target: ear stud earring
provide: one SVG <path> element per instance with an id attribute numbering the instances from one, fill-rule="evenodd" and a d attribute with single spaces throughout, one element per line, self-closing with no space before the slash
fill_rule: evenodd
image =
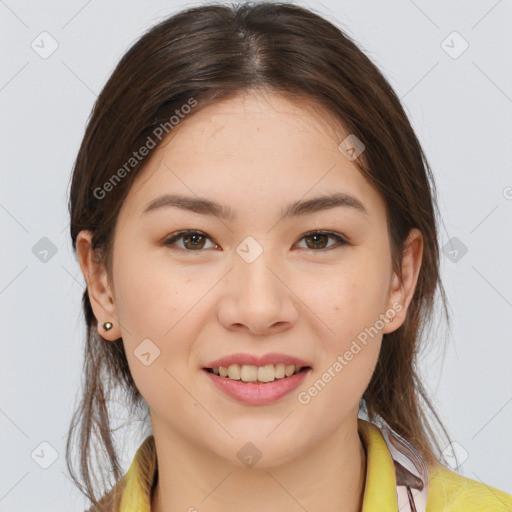
<path id="1" fill-rule="evenodd" d="M 103 322 L 103 327 L 106 331 L 110 330 L 113 326 L 114 325 L 110 322 L 105 322 L 104 324 Z"/>

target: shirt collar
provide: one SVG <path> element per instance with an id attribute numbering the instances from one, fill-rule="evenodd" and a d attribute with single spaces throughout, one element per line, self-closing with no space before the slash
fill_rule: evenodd
<path id="1" fill-rule="evenodd" d="M 396 480 L 394 463 L 385 441 L 378 427 L 362 418 L 358 418 L 358 431 L 366 452 L 366 478 L 362 512 L 374 512 L 376 509 L 380 512 L 398 512 L 398 505 L 396 491 Z"/>
<path id="2" fill-rule="evenodd" d="M 358 431 L 366 453 L 366 469 L 365 488 L 362 512 L 373 512 L 377 510 L 381 512 L 397 512 L 398 508 L 396 492 L 396 481 L 394 464 L 386 444 L 377 426 L 361 418 L 358 418 Z M 150 512 L 151 494 L 157 471 L 156 451 L 153 435 L 149 435 L 138 448 L 128 472 L 123 476 L 120 512 Z"/>

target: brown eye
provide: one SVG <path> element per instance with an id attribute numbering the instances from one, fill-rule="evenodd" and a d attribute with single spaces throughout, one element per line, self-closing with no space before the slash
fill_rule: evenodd
<path id="1" fill-rule="evenodd" d="M 347 244 L 347 242 L 340 236 L 331 232 L 326 232 L 316 231 L 305 234 L 301 239 L 306 241 L 306 248 L 316 250 L 330 249 L 337 246 Z M 329 238 L 337 240 L 338 243 L 327 246 Z"/>
<path id="2" fill-rule="evenodd" d="M 205 234 L 199 231 L 189 230 L 185 230 L 174 234 L 164 242 L 164 245 L 171 246 L 190 252 L 199 252 L 203 249 L 208 248 L 214 248 L 218 246 L 212 242 L 211 247 L 204 247 L 208 240 L 211 242 L 211 238 Z M 313 250 L 316 252 L 332 249 L 338 246 L 347 245 L 348 243 L 345 239 L 338 235 L 331 232 L 313 231 L 302 236 L 300 240 L 306 240 L 306 247 L 302 248 Z M 335 240 L 337 243 L 328 245 L 329 239 Z M 182 242 L 181 246 L 176 242 Z"/>
<path id="3" fill-rule="evenodd" d="M 186 235 L 183 237 L 184 245 L 187 249 L 201 249 L 203 248 L 205 243 L 205 239 L 202 235 L 198 234 L 192 234 L 190 235 Z"/>
<path id="4" fill-rule="evenodd" d="M 183 241 L 183 246 L 178 248 L 190 251 L 199 251 L 205 247 L 206 240 L 212 240 L 208 236 L 201 232 L 197 231 L 182 231 L 172 236 L 165 241 L 164 245 L 168 246 L 175 245 L 177 241 Z M 215 247 L 215 244 L 212 245 Z"/>

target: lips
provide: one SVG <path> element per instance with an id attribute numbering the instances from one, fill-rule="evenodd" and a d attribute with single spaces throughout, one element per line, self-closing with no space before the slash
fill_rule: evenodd
<path id="1" fill-rule="evenodd" d="M 311 367 L 307 369 L 291 376 L 265 383 L 245 382 L 222 377 L 210 372 L 203 370 L 204 375 L 214 387 L 222 392 L 230 398 L 237 402 L 249 405 L 264 405 L 272 403 L 291 395 L 292 392 L 305 381 L 311 371 Z"/>
<path id="2" fill-rule="evenodd" d="M 221 367 L 227 367 L 233 364 L 243 365 L 262 366 L 283 363 L 286 365 L 294 365 L 297 367 L 312 367 L 311 363 L 308 362 L 294 356 L 278 353 L 269 353 L 261 356 L 245 353 L 235 353 L 210 362 L 204 366 L 204 369 L 211 369 Z"/>

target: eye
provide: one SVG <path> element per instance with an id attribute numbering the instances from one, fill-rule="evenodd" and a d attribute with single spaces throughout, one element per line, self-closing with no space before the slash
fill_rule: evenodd
<path id="1" fill-rule="evenodd" d="M 199 251 L 205 248 L 206 241 L 212 239 L 207 235 L 201 231 L 193 230 L 185 230 L 174 234 L 163 242 L 166 246 L 176 245 L 179 248 L 190 252 Z M 333 248 L 342 245 L 348 245 L 348 242 L 341 236 L 331 232 L 325 231 L 312 231 L 302 236 L 300 240 L 306 240 L 306 249 L 311 249 L 316 252 Z M 325 245 L 329 239 L 335 239 L 337 243 L 327 246 Z M 183 247 L 176 244 L 177 241 L 183 241 Z M 212 246 L 207 248 L 215 248 L 219 246 L 212 242 Z"/>
<path id="2" fill-rule="evenodd" d="M 317 253 L 319 249 L 320 250 L 332 249 L 337 246 L 343 245 L 347 245 L 349 243 L 342 237 L 334 233 L 326 231 L 312 231 L 302 236 L 300 240 L 306 240 L 307 249 L 315 249 Z M 338 243 L 326 247 L 325 245 L 329 238 L 335 239 Z"/>
<path id="3" fill-rule="evenodd" d="M 185 231 L 181 231 L 171 236 L 171 237 L 164 241 L 164 245 L 175 245 L 175 242 L 179 240 L 183 240 L 184 247 L 178 247 L 181 249 L 192 251 L 197 251 L 204 248 L 205 244 L 205 240 L 212 240 L 207 235 L 199 231 L 191 230 L 187 230 Z M 212 246 L 217 247 L 217 245 L 215 244 Z"/>

